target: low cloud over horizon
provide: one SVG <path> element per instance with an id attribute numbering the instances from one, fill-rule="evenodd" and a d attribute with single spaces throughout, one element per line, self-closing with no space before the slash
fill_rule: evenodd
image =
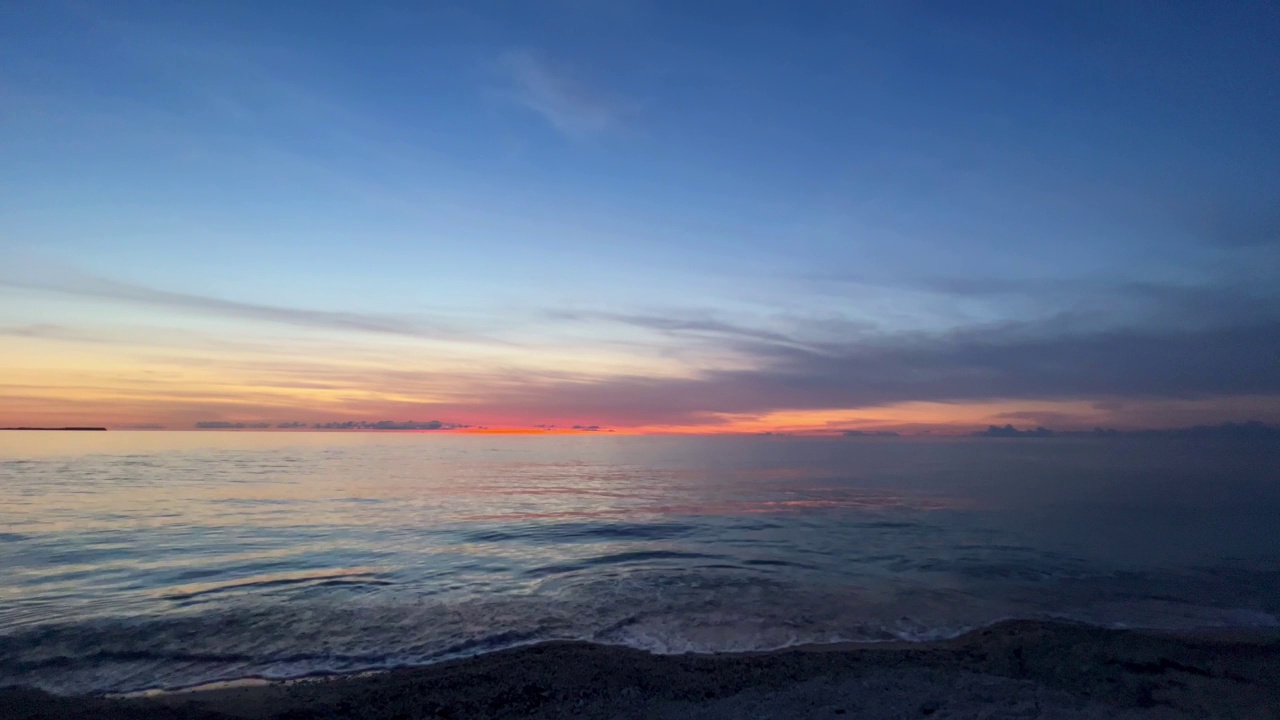
<path id="1" fill-rule="evenodd" d="M 462 366 L 414 369 L 412 348 L 390 349 L 360 341 L 361 354 L 345 362 L 339 358 L 360 328 L 324 324 L 299 341 L 335 349 L 340 355 L 269 360 L 182 346 L 147 349 L 157 367 L 178 363 L 177 376 L 215 373 L 234 380 L 241 390 L 206 400 L 190 385 L 174 398 L 161 372 L 112 393 L 135 397 L 128 403 L 101 402 L 103 410 L 91 411 L 92 401 L 81 397 L 75 414 L 50 414 L 68 421 L 181 423 L 182 414 L 201 412 L 207 417 L 194 423 L 268 423 L 287 411 L 295 416 L 430 407 L 471 424 L 533 426 L 553 417 L 563 427 L 611 426 L 659 430 L 754 429 L 776 416 L 779 429 L 829 429 L 851 419 L 882 429 L 922 427 L 979 427 L 998 420 L 1031 420 L 1077 429 L 1103 425 L 1154 427 L 1245 419 L 1277 420 L 1274 399 L 1280 395 L 1280 324 L 1272 302 L 1238 303 L 1238 311 L 1178 324 L 1178 301 L 1158 301 L 1140 326 L 1115 326 L 1113 319 L 1064 318 L 895 333 L 855 325 L 853 340 L 841 341 L 829 321 L 818 329 L 806 322 L 763 328 L 704 318 L 638 322 L 609 314 L 555 313 L 529 321 L 547 323 L 550 333 L 567 332 L 587 322 L 596 333 L 620 327 L 623 336 L 606 340 L 660 356 L 683 349 L 692 356 L 654 373 L 569 371 L 555 362 L 555 350 L 531 341 L 508 340 L 518 351 L 494 361 L 490 372 Z M 92 340 L 53 324 L 0 329 L 30 345 L 106 344 L 112 352 L 137 353 L 137 333 L 124 334 L 118 344 L 101 337 Z M 156 408 L 116 421 L 114 406 L 140 402 Z M 228 420 L 207 419 L 212 407 L 224 407 Z M 10 423 L 39 419 L 13 414 Z M 202 357 L 193 367 L 181 358 Z M 183 317 L 166 306 L 165 317 Z"/>

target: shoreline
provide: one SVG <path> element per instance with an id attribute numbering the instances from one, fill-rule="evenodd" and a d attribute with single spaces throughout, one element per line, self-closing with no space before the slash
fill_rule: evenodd
<path id="1" fill-rule="evenodd" d="M 1254 645 L 1280 642 L 1280 626 L 1230 627 L 1209 627 L 1185 629 L 1137 628 L 1115 628 L 1066 619 L 1006 618 L 960 632 L 952 636 L 930 639 L 848 640 L 800 643 L 770 649 L 710 652 L 659 652 L 622 644 L 575 639 L 539 640 L 419 663 L 341 672 L 320 671 L 289 677 L 267 677 L 255 675 L 203 682 L 188 686 L 149 688 L 127 691 L 61 697 L 88 697 L 125 700 L 154 698 L 250 687 L 264 687 L 351 680 L 397 673 L 411 673 L 454 663 L 467 663 L 495 654 L 527 651 L 543 647 L 582 646 L 637 652 L 657 657 L 708 658 L 740 658 L 775 655 L 793 652 L 812 653 L 838 653 L 868 650 L 921 650 L 945 646 L 1002 626 L 1019 624 L 1073 627 L 1188 640 L 1206 643 Z"/>
<path id="2" fill-rule="evenodd" d="M 746 653 L 656 655 L 629 648 L 576 641 L 545 642 L 417 667 L 279 681 L 251 679 L 120 698 L 55 696 L 33 689 L 0 689 L 0 720 L 86 717 L 117 718 L 452 718 L 639 718 L 832 717 L 836 715 L 859 717 L 986 717 L 1127 718 L 1280 717 L 1280 635 L 1273 629 L 1180 634 L 1158 631 L 1118 630 L 1070 623 L 1014 620 L 979 629 L 949 640 L 799 646 L 782 650 Z"/>

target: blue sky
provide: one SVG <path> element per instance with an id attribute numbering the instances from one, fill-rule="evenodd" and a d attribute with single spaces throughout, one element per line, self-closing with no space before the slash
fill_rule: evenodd
<path id="1" fill-rule="evenodd" d="M 1280 372 L 1259 359 L 1280 319 L 1280 140 L 1280 100 L 1274 79 L 1280 12 L 1269 3 L 620 2 L 456 3 L 85 3 L 11 2 L 0 29 L 0 220 L 0 328 L 11 340 L 9 397 L 25 411 L 64 417 L 73 402 L 96 413 L 142 420 L 343 418 L 379 411 L 482 422 L 586 421 L 635 426 L 727 425 L 797 410 L 842 414 L 900 403 L 1090 403 L 1094 411 L 1051 419 L 1161 424 L 1161 403 L 1199 401 L 1205 419 L 1279 413 Z M 1169 382 L 1126 393 L 1136 340 L 1158 336 L 1162 348 L 1194 348 L 1229 335 L 1239 348 L 1162 369 Z M 185 399 L 140 377 L 198 365 L 235 383 L 240 401 L 211 393 Z M 405 391 L 397 379 L 351 391 L 349 376 L 394 354 L 397 372 L 453 379 L 449 393 Z M 330 394 L 307 400 L 263 368 L 302 356 Z M 927 368 L 928 382 L 888 381 L 868 368 L 867 353 Z M 1055 366 L 1063 350 L 1096 365 L 1086 382 Z M 971 353 L 1024 357 L 1027 347 L 1045 348 L 1016 370 Z M 1149 413 L 1109 418 L 1117 399 L 1153 403 Z"/>

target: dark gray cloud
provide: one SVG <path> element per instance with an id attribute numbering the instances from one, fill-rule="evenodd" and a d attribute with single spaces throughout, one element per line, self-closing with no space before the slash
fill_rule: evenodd
<path id="1" fill-rule="evenodd" d="M 1058 322 L 1072 316 L 1105 323 L 1107 316 L 1138 320 L 1145 326 L 1232 324 L 1267 317 L 1280 317 L 1280 304 L 1271 288 L 1251 288 L 1242 284 L 1208 283 L 1165 283 L 1111 280 L 1096 278 L 1028 278 L 1020 279 L 985 277 L 936 277 L 915 281 L 913 286 L 948 297 L 1010 300 L 1042 304 L 1049 307 L 1070 307 L 1072 312 L 1059 314 Z"/>
<path id="2" fill-rule="evenodd" d="M 1075 308 L 1075 315 L 1101 308 L 1114 312 L 1139 314 L 1146 322 L 1157 324 L 1170 317 L 1185 317 L 1185 313 L 1192 312 L 1202 321 L 1231 322 L 1264 314 L 1280 317 L 1280 301 L 1273 283 L 1251 284 L 1242 281 L 1208 280 L 1197 282 L 1148 282 L 1098 277 L 1039 277 L 947 276 L 906 277 L 891 282 L 850 274 L 831 273 L 803 278 L 814 282 L 863 287 L 886 291 L 901 290 L 927 293 L 947 298 L 1021 302 L 1052 308 Z"/>
<path id="3" fill-rule="evenodd" d="M 993 417 L 1000 419 L 1027 423 L 1039 426 L 1056 427 L 1071 427 L 1080 423 L 1080 415 L 1067 412 L 1061 412 L 1050 410 L 1039 409 L 1035 410 L 1016 411 L 997 413 Z M 1106 403 L 1094 403 L 1094 407 Z"/>
<path id="4" fill-rule="evenodd" d="M 1280 396 L 1280 321 L 1269 320 L 1258 323 L 1200 330 L 1119 330 L 1059 336 L 1040 335 L 1036 326 L 1016 326 L 960 332 L 931 337 L 884 338 L 874 344 L 851 344 L 825 351 L 770 346 L 758 348 L 758 369 L 713 371 L 692 379 L 617 378 L 597 383 L 554 383 L 518 390 L 502 399 L 505 407 L 526 406 L 563 414 L 624 414 L 646 422 L 703 422 L 713 413 L 758 413 L 780 408 L 805 409 L 867 407 L 907 401 L 973 401 L 994 399 L 1181 398 L 1251 395 Z"/>
<path id="5" fill-rule="evenodd" d="M 780 389 L 813 402 L 832 396 L 854 405 L 911 400 L 936 400 L 988 398 L 1059 398 L 1101 396 L 1142 397 L 1173 397 L 1280 392 L 1280 323 L 1273 320 L 1257 325 L 1189 331 L 1118 330 L 1062 336 L 1040 336 L 1035 325 L 952 333 L 946 336 L 869 348 L 849 347 L 834 355 L 794 353 L 769 369 L 751 372 L 744 379 Z"/>

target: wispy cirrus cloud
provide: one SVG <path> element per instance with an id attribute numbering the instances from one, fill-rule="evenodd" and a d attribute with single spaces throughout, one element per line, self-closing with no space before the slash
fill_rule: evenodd
<path id="1" fill-rule="evenodd" d="M 518 103 L 542 116 L 551 125 L 564 134 L 576 138 L 597 135 L 620 127 L 627 112 L 627 103 L 622 99 L 609 96 L 586 85 L 562 67 L 554 65 L 538 54 L 528 51 L 513 51 L 503 55 L 498 62 L 511 84 L 512 96 Z"/>
<path id="2" fill-rule="evenodd" d="M 614 323 L 670 335 L 697 335 L 736 341 L 746 341 L 758 343 L 807 347 L 812 345 L 786 333 L 740 325 L 707 316 L 672 315 L 594 311 L 555 311 L 547 314 L 550 319 L 565 321 Z"/>
<path id="3" fill-rule="evenodd" d="M 70 340 L 80 342 L 100 342 L 101 339 L 89 333 L 61 325 L 50 323 L 36 323 L 20 325 L 0 327 L 0 335 L 12 337 L 61 340 Z"/>
<path id="4" fill-rule="evenodd" d="M 47 292 L 88 299 L 120 302 L 166 310 L 332 331 L 351 331 L 426 339 L 494 343 L 501 342 L 442 322 L 405 316 L 307 309 L 256 303 L 161 289 L 118 281 L 86 273 L 64 269 L 54 272 L 40 268 L 26 268 L 25 273 L 13 268 L 0 271 L 0 287 Z M 50 334 L 51 328 L 26 327 L 27 334 Z"/>

